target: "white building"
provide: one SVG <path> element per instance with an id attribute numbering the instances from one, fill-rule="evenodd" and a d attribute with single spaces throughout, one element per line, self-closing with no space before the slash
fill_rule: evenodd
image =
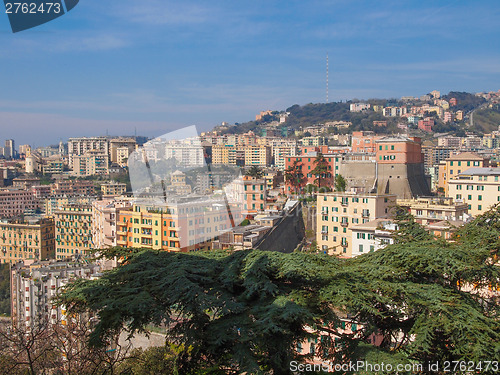
<path id="1" fill-rule="evenodd" d="M 381 249 L 394 242 L 392 235 L 398 228 L 391 220 L 384 218 L 379 218 L 365 223 L 354 226 L 351 228 L 352 236 L 352 257 L 354 257 Z"/>

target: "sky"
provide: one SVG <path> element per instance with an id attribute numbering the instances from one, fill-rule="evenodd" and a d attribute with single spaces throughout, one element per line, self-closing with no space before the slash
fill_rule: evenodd
<path id="1" fill-rule="evenodd" d="M 152 137 L 195 124 L 199 131 L 208 130 L 224 121 L 231 123 L 251 120 L 262 110 L 283 110 L 293 105 L 326 102 L 326 55 L 329 55 L 329 101 L 423 95 L 435 89 L 445 93 L 452 91 L 496 91 L 500 89 L 500 6 L 499 0 L 467 1 L 434 0 L 378 1 L 344 0 L 273 1 L 247 0 L 176 1 L 166 0 L 80 0 L 79 5 L 62 17 L 33 29 L 13 34 L 6 14 L 0 14 L 0 145 L 8 138 L 14 138 L 17 145 L 30 144 L 35 147 L 58 143 L 74 136 L 123 135 L 144 135 Z"/>

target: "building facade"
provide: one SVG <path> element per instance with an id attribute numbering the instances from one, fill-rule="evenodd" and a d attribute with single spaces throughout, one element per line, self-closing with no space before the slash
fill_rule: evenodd
<path id="1" fill-rule="evenodd" d="M 0 263 L 9 263 L 13 264 L 23 260 L 41 260 L 54 259 L 55 255 L 54 226 L 54 220 L 47 218 L 32 222 L 23 222 L 21 223 L 4 221 L 0 222 Z"/>
<path id="2" fill-rule="evenodd" d="M 54 211 L 56 251 L 56 259 L 66 259 L 78 255 L 85 256 L 89 255 L 92 245 L 91 231 L 92 223 L 92 205 L 70 204 L 68 205 L 63 205 L 60 210 Z"/>
<path id="3" fill-rule="evenodd" d="M 388 218 L 391 214 L 391 209 L 396 205 L 396 195 L 359 194 L 342 192 L 336 192 L 332 193 L 323 193 L 317 195 L 317 223 L 316 238 L 320 251 L 346 257 L 351 257 L 353 253 L 351 228 L 356 225 L 363 224 L 378 218 Z"/>

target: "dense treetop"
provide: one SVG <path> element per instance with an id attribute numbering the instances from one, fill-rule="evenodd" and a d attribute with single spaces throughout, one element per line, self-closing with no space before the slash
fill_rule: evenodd
<path id="1" fill-rule="evenodd" d="M 181 373 L 193 373 L 205 365 L 223 373 L 263 373 L 288 374 L 290 360 L 307 360 L 296 352 L 297 344 L 312 337 L 321 337 L 316 352 L 317 356 L 340 363 L 352 360 L 383 361 L 387 363 L 423 363 L 447 360 L 485 361 L 500 357 L 500 330 L 498 298 L 485 292 L 499 289 L 500 272 L 496 263 L 500 241 L 500 210 L 495 208 L 458 230 L 453 242 L 435 240 L 423 232 L 421 227 L 409 218 L 399 217 L 400 227 L 396 243 L 376 252 L 351 259 L 341 259 L 321 254 L 301 253 L 287 254 L 261 251 L 219 252 L 191 254 L 171 253 L 140 250 L 114 249 L 111 255 L 128 255 L 125 264 L 94 281 L 79 280 L 67 289 L 61 300 L 74 312 L 93 310 L 98 312 L 100 320 L 91 337 L 92 345 L 100 345 L 123 327 L 131 332 L 144 330 L 149 323 L 166 325 L 168 342 L 184 349 L 179 351 L 175 368 Z M 354 334 L 339 332 L 340 323 L 346 320 L 359 326 Z M 374 346 L 370 338 L 375 332 L 381 339 L 380 345 Z M 337 336 L 339 340 L 332 340 L 331 335 Z"/>

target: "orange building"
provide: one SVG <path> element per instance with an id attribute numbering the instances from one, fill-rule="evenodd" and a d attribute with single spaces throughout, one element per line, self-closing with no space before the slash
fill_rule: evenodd
<path id="1" fill-rule="evenodd" d="M 421 146 L 421 139 L 417 137 L 406 138 L 396 137 L 387 137 L 377 141 L 376 161 L 380 164 L 402 164 L 423 163 L 423 156 Z"/>
<path id="2" fill-rule="evenodd" d="M 380 136 L 376 136 L 374 132 L 368 131 L 358 131 L 352 133 L 352 153 L 372 153 L 376 152 L 376 141 L 382 137 Z"/>
<path id="3" fill-rule="evenodd" d="M 311 172 L 317 167 L 315 161 L 318 154 L 319 153 L 314 151 L 302 156 L 290 156 L 285 158 L 285 170 L 289 169 L 293 165 L 295 161 L 297 161 L 297 165 L 301 172 L 303 177 L 303 182 L 301 187 L 305 187 L 309 184 L 315 184 L 316 178 L 318 177 Z M 322 182 L 322 186 L 331 185 L 332 178 L 338 173 L 339 155 L 326 154 L 328 155 L 323 155 L 328 165 L 328 173 L 323 177 L 325 182 Z M 287 194 L 293 193 L 295 189 L 285 177 L 285 190 Z M 331 182 L 328 184 L 328 179 Z"/>

